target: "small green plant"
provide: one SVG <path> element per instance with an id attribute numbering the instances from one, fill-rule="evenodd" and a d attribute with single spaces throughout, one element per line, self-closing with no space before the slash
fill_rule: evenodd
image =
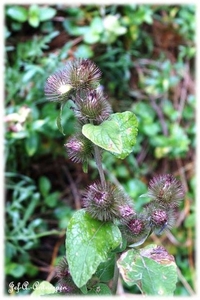
<path id="1" fill-rule="evenodd" d="M 66 102 L 70 100 L 72 109 L 77 120 L 76 133 L 68 139 L 65 145 L 69 158 L 74 162 L 82 163 L 84 172 L 88 172 L 88 164 L 91 159 L 95 160 L 100 179 L 90 184 L 86 189 L 83 195 L 83 208 L 74 213 L 67 226 L 66 241 L 66 255 L 57 267 L 56 274 L 58 281 L 56 287 L 51 286 L 46 282 L 42 282 L 33 294 L 41 295 L 59 292 L 69 294 L 106 295 L 117 293 L 118 279 L 120 274 L 128 286 L 137 285 L 143 295 L 173 295 L 177 280 L 177 272 L 174 257 L 168 253 L 164 247 L 151 244 L 144 247 L 140 247 L 153 232 L 158 235 L 171 228 L 174 224 L 177 212 L 177 208 L 184 195 L 183 189 L 179 181 L 169 174 L 159 175 L 150 180 L 148 192 L 145 196 L 149 198 L 149 202 L 144 206 L 142 211 L 136 211 L 133 204 L 133 200 L 122 190 L 106 179 L 102 165 L 103 151 L 106 150 L 119 159 L 124 159 L 132 152 L 138 132 L 138 123 L 137 118 L 132 112 L 112 113 L 112 109 L 100 86 L 101 71 L 94 63 L 87 59 L 78 59 L 68 63 L 63 69 L 58 71 L 47 79 L 45 86 L 45 94 L 50 101 L 60 102 L 61 108 L 61 113 Z M 57 120 L 58 128 L 63 132 L 60 114 Z M 41 182 L 46 180 L 45 178 L 41 178 Z"/>
<path id="2" fill-rule="evenodd" d="M 52 19 L 55 15 L 56 13 L 56 9 L 49 7 L 41 7 L 37 5 L 32 5 L 28 8 L 21 6 L 15 5 L 17 6 L 11 6 L 7 8 L 6 14 L 12 19 L 20 23 L 28 22 L 30 26 L 35 27 L 35 28 L 39 26 L 41 21 L 42 22 Z M 20 27 L 20 26 L 17 27 L 18 31 Z M 16 29 L 16 28 L 16 24 L 14 28 Z"/>

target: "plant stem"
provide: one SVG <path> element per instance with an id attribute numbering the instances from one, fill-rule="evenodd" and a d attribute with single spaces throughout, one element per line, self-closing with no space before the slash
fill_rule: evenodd
<path id="1" fill-rule="evenodd" d="M 99 148 L 97 145 L 94 145 L 94 154 L 96 163 L 99 173 L 102 186 L 103 187 L 105 188 L 106 184 L 105 177 L 102 165 L 101 156 Z"/>
<path id="2" fill-rule="evenodd" d="M 118 257 L 116 253 L 115 267 L 114 270 L 114 274 L 112 287 L 112 291 L 113 295 L 116 295 L 118 283 L 119 275 L 119 270 L 117 264 L 117 259 Z"/>
<path id="3" fill-rule="evenodd" d="M 33 239 L 37 239 L 45 236 L 54 235 L 63 235 L 65 234 L 64 231 L 62 232 L 58 230 L 51 230 L 49 231 L 48 231 L 36 234 L 28 235 L 26 236 L 26 240 Z M 23 240 L 25 239 L 24 235 L 19 235 L 17 236 L 8 236 L 7 235 L 6 240 Z"/>

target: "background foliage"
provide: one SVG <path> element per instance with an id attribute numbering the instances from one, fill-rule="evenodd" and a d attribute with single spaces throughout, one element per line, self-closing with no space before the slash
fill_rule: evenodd
<path id="1" fill-rule="evenodd" d="M 46 78 L 69 60 L 77 57 L 90 58 L 99 66 L 103 73 L 101 84 L 103 89 L 107 94 L 115 112 L 129 110 L 135 113 L 139 122 L 139 133 L 133 153 L 124 160 L 119 160 L 107 152 L 104 156 L 104 166 L 107 176 L 116 184 L 124 188 L 134 201 L 136 209 L 140 210 L 147 199 L 138 197 L 146 193 L 149 179 L 156 174 L 171 173 L 180 179 L 186 191 L 186 196 L 177 218 L 176 228 L 160 237 L 152 235 L 150 239 L 157 244 L 165 246 L 169 253 L 174 255 L 178 266 L 179 279 L 175 295 L 192 295 L 195 288 L 195 266 L 194 249 L 195 227 L 195 176 L 194 171 L 195 149 L 195 71 L 194 67 L 195 53 L 195 5 L 120 5 L 100 6 L 92 5 L 68 7 L 64 5 L 49 6 L 45 5 L 10 5 L 5 7 L 5 128 L 6 191 L 5 198 L 6 227 L 5 270 L 6 274 L 5 293 L 8 294 L 9 283 L 28 281 L 30 285 L 39 280 L 53 280 L 55 266 L 65 252 L 64 248 L 65 230 L 74 210 L 82 208 L 81 195 L 88 183 L 97 178 L 97 173 L 91 160 L 89 173 L 84 175 L 80 165 L 73 164 L 69 161 L 63 145 L 68 137 L 74 133 L 74 117 L 69 105 L 65 107 L 62 120 L 65 136 L 58 131 L 55 121 L 59 113 L 57 104 L 46 102 L 43 89 Z M 121 282 L 125 293 L 140 293 L 135 287 L 130 288 Z M 30 294 L 29 288 L 18 292 L 13 290 L 10 294 Z"/>

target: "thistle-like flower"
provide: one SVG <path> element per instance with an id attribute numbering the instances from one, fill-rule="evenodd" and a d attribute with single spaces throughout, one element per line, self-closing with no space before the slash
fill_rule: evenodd
<path id="1" fill-rule="evenodd" d="M 45 89 L 44 87 L 45 94 L 48 100 L 53 101 L 59 101 L 68 100 L 70 94 L 75 90 L 94 89 L 98 87 L 101 74 L 100 70 L 94 63 L 87 59 L 79 59 L 68 62 L 64 68 L 60 70 L 55 72 L 54 74 L 49 76 L 45 84 Z"/>
<path id="2" fill-rule="evenodd" d="M 123 219 L 131 214 L 135 214 L 133 210 L 129 204 L 130 200 L 124 193 L 111 183 L 106 183 L 106 187 L 102 187 L 101 183 L 99 182 L 93 184 L 89 186 L 84 196 L 83 202 L 85 207 L 88 212 L 92 217 L 101 221 L 110 221 L 119 220 Z"/>
<path id="3" fill-rule="evenodd" d="M 49 101 L 59 101 L 68 100 L 69 94 L 72 92 L 73 88 L 68 79 L 66 75 L 65 69 L 62 69 L 49 76 L 45 84 L 44 90 L 46 96 Z"/>
<path id="4" fill-rule="evenodd" d="M 76 294 L 80 294 L 80 291 L 74 283 L 70 274 L 68 265 L 67 261 L 65 257 L 63 257 L 63 258 L 59 263 L 55 270 L 55 277 L 59 279 L 58 280 L 56 288 L 60 293 L 64 293 L 73 295 Z"/>
<path id="5" fill-rule="evenodd" d="M 154 232 L 158 235 L 162 234 L 163 231 L 169 229 L 171 229 L 175 223 L 175 208 L 173 207 L 167 207 L 159 205 L 156 201 L 152 201 L 146 205 L 146 213 L 148 216 L 149 225 Z"/>
<path id="6" fill-rule="evenodd" d="M 80 133 L 78 133 L 74 136 L 69 138 L 67 143 L 63 145 L 67 148 L 66 149 L 68 154 L 68 156 L 73 162 L 78 163 L 83 162 L 81 163 L 87 162 L 91 158 L 93 151 L 93 147 L 91 141 L 86 138 L 85 136 Z"/>
<path id="7" fill-rule="evenodd" d="M 96 90 L 92 90 L 90 91 L 86 91 L 83 95 L 74 97 L 73 99 L 76 105 L 76 107 L 74 110 L 75 114 L 78 119 L 84 123 L 89 123 L 87 122 L 93 121 L 98 124 L 105 120 L 109 117 L 112 112 L 112 109 L 110 104 L 109 103 L 100 91 Z"/>
<path id="8" fill-rule="evenodd" d="M 131 205 L 127 203 L 127 205 L 125 202 L 125 204 L 119 207 L 120 217 L 121 215 L 120 221 L 123 225 L 123 223 L 126 224 L 127 224 L 132 217 L 136 214 L 132 206 L 133 205 Z M 128 198 L 127 201 L 128 202 L 130 202 Z"/>
<path id="9" fill-rule="evenodd" d="M 55 277 L 60 279 L 65 277 L 65 278 L 69 276 L 70 276 L 69 268 L 68 265 L 67 260 L 64 256 L 60 261 L 55 270 Z"/>
<path id="10" fill-rule="evenodd" d="M 101 72 L 99 68 L 93 62 L 88 59 L 77 59 L 67 64 L 65 70 L 66 77 L 68 78 L 68 83 L 74 88 L 79 90 L 82 89 L 95 89 L 98 87 L 101 76 Z"/>
<path id="11" fill-rule="evenodd" d="M 137 215 L 135 216 L 130 220 L 129 221 L 127 225 L 127 226 L 129 230 L 133 236 L 139 236 L 144 232 L 146 228 L 146 224 L 148 224 L 144 221 L 146 220 L 142 217 L 143 216 Z"/>
<path id="12" fill-rule="evenodd" d="M 163 206 L 170 207 L 174 207 L 178 206 L 180 202 L 184 197 L 184 192 L 181 183 L 171 175 L 167 174 L 168 175 L 162 175 L 155 177 L 150 181 L 149 186 L 148 193 L 149 197 L 156 201 Z"/>
<path id="13" fill-rule="evenodd" d="M 150 229 L 148 225 L 148 222 L 145 216 L 141 214 L 135 214 L 127 223 L 126 225 L 120 226 L 120 227 L 122 234 L 129 244 L 134 243 L 136 243 L 140 241 L 142 242 L 148 235 L 150 231 Z"/>

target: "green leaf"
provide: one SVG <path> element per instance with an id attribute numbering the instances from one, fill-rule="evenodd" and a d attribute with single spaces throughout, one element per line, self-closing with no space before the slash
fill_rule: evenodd
<path id="1" fill-rule="evenodd" d="M 96 145 L 110 152 L 118 158 L 123 159 L 131 153 L 136 142 L 136 138 L 138 130 L 137 128 L 138 122 L 136 117 L 130 110 L 125 112 L 112 114 L 109 119 L 101 123 L 100 125 L 86 124 L 82 127 L 82 133 L 90 140 Z"/>
<path id="2" fill-rule="evenodd" d="M 151 244 L 144 248 L 139 251 L 135 250 L 130 250 L 122 254 L 120 258 L 117 262 L 118 267 L 121 274 L 123 278 L 127 285 L 131 286 L 135 284 L 138 285 L 144 294 L 151 295 L 167 296 L 172 295 L 176 287 L 177 277 L 177 268 L 173 256 L 168 254 L 164 247 L 159 246 Z"/>
<path id="3" fill-rule="evenodd" d="M 95 278 L 97 276 L 100 282 L 107 282 L 112 279 L 114 274 L 115 258 L 115 253 L 110 253 L 108 259 L 104 262 L 100 263 L 95 274 Z"/>
<path id="4" fill-rule="evenodd" d="M 88 43 L 89 44 L 93 44 L 99 41 L 101 37 L 101 34 L 104 30 L 102 19 L 99 17 L 94 17 L 90 25 L 90 26 L 86 32 L 85 30 L 84 37 L 84 42 Z"/>
<path id="5" fill-rule="evenodd" d="M 51 184 L 49 179 L 45 176 L 41 176 L 39 179 L 39 189 L 43 197 L 47 196 L 51 188 Z"/>
<path id="6" fill-rule="evenodd" d="M 97 283 L 99 284 L 94 285 L 91 289 L 87 294 L 88 295 L 112 295 L 112 293 L 110 289 L 107 285 L 102 283 Z"/>
<path id="7" fill-rule="evenodd" d="M 100 34 L 98 32 L 94 31 L 92 29 L 90 30 L 84 34 L 84 42 L 89 44 L 93 44 L 98 42 L 100 39 Z"/>
<path id="8" fill-rule="evenodd" d="M 42 281 L 35 289 L 31 295 L 34 296 L 39 296 L 52 294 L 56 293 L 56 289 L 52 284 L 47 281 Z"/>
<path id="9" fill-rule="evenodd" d="M 88 162 L 83 162 L 82 167 L 82 169 L 84 173 L 88 173 Z"/>
<path id="10" fill-rule="evenodd" d="M 80 289 L 83 294 L 86 295 L 88 293 L 87 286 L 85 285 L 83 285 Z"/>
<path id="11" fill-rule="evenodd" d="M 10 275 L 15 278 L 20 278 L 26 273 L 26 269 L 24 265 L 18 264 L 19 263 L 9 262 L 11 263 L 7 264 L 5 271 L 7 275 Z"/>
<path id="12" fill-rule="evenodd" d="M 94 54 L 94 52 L 92 50 L 90 46 L 83 44 L 79 46 L 78 46 L 75 52 L 74 53 L 75 57 L 80 58 L 80 57 L 83 58 L 91 58 Z"/>
<path id="13" fill-rule="evenodd" d="M 47 196 L 45 198 L 45 203 L 47 206 L 52 208 L 57 206 L 60 195 L 60 193 L 58 192 L 54 192 L 52 193 L 51 193 Z"/>
<path id="14" fill-rule="evenodd" d="M 121 234 L 117 226 L 109 222 L 102 222 L 91 218 L 89 214 L 82 209 L 76 212 L 71 219 L 68 225 L 66 241 L 66 253 L 67 259 L 69 266 L 69 270 L 74 282 L 79 288 L 86 284 L 87 282 L 95 272 L 100 263 L 106 261 L 108 258 L 109 253 L 119 245 L 121 241 Z"/>
<path id="15" fill-rule="evenodd" d="M 28 155 L 29 156 L 33 156 L 37 150 L 39 141 L 38 140 L 38 135 L 32 132 L 31 131 L 31 135 L 26 139 L 25 144 L 26 151 Z"/>
<path id="16" fill-rule="evenodd" d="M 65 135 L 64 130 L 62 126 L 62 122 L 61 124 L 62 118 L 62 114 L 64 107 L 66 103 L 66 101 L 62 101 L 64 102 L 61 102 L 60 108 L 60 112 L 57 118 L 57 122 L 56 120 L 57 124 L 57 126 L 60 132 L 64 135 Z"/>
<path id="17" fill-rule="evenodd" d="M 40 20 L 40 11 L 38 5 L 31 5 L 30 9 L 29 10 L 29 14 L 28 21 L 31 26 L 36 28 L 37 27 L 39 26 Z"/>
<path id="18" fill-rule="evenodd" d="M 102 18 L 101 18 L 97 16 L 98 17 L 94 17 L 91 22 L 90 26 L 91 26 L 93 32 L 100 33 L 102 33 L 104 31 L 104 27 L 103 23 Z"/>
<path id="19" fill-rule="evenodd" d="M 24 22 L 26 21 L 28 17 L 28 13 L 27 9 L 23 8 L 25 7 L 19 6 L 13 6 L 9 8 L 8 7 L 7 14 L 8 16 L 15 20 L 19 22 Z"/>
<path id="20" fill-rule="evenodd" d="M 45 21 L 53 18 L 56 14 L 56 10 L 54 8 L 48 7 L 42 7 L 41 9 L 40 7 L 39 16 L 40 21 Z"/>
<path id="21" fill-rule="evenodd" d="M 115 249 L 112 251 L 115 253 L 121 253 L 126 249 L 127 245 L 127 241 L 122 235 L 122 241 L 120 245 Z"/>

